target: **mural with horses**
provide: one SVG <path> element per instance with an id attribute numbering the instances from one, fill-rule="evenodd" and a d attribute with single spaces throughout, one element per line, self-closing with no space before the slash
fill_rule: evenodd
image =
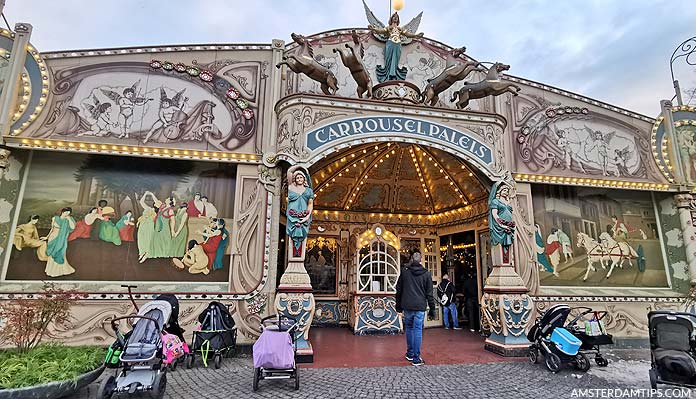
<path id="1" fill-rule="evenodd" d="M 532 190 L 534 204 L 536 261 L 539 271 L 541 284 L 547 286 L 648 287 L 667 287 L 668 283 L 658 226 L 660 222 L 655 212 L 653 200 L 648 192 L 569 186 L 535 185 Z"/>

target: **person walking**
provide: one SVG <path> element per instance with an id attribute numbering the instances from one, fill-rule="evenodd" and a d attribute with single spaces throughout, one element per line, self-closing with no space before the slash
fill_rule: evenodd
<path id="1" fill-rule="evenodd" d="M 473 332 L 477 329 L 478 309 L 478 289 L 477 282 L 472 272 L 468 272 L 463 287 L 465 299 L 465 310 L 467 313 L 468 322 L 470 331 Z"/>
<path id="2" fill-rule="evenodd" d="M 442 280 L 437 289 L 438 293 L 438 299 L 442 306 L 445 329 L 453 328 L 455 330 L 460 330 L 458 319 L 458 314 L 454 300 L 454 284 L 449 281 L 448 274 L 443 274 Z M 452 328 L 450 322 L 450 315 L 452 319 Z"/>
<path id="3" fill-rule="evenodd" d="M 416 252 L 412 255 L 410 264 L 403 268 L 396 285 L 396 309 L 399 314 L 403 314 L 403 319 L 407 345 L 406 359 L 412 362 L 413 366 L 419 366 L 424 364 L 421 354 L 422 334 L 425 318 L 426 309 L 428 309 L 428 318 L 433 319 L 435 315 L 435 301 L 433 296 L 432 275 L 421 264 L 421 254 Z"/>

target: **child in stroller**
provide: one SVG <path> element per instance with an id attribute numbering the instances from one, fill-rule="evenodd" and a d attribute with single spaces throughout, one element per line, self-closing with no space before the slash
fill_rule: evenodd
<path id="1" fill-rule="evenodd" d="M 164 342 L 181 341 L 174 335 L 183 333 L 172 310 L 172 303 L 178 314 L 178 301 L 174 295 L 166 295 L 160 296 L 155 300 L 148 302 L 139 309 L 133 299 L 131 291 L 136 286 L 127 286 L 130 297 L 138 311 L 137 315 L 132 315 L 111 319 L 111 326 L 117 336 L 117 341 L 110 349 L 106 363 L 121 370 L 116 376 L 112 375 L 102 380 L 96 396 L 101 399 L 111 398 L 115 394 L 123 394 L 148 393 L 150 397 L 159 399 L 163 397 L 166 386 L 166 368 L 165 359 L 173 358 L 164 348 Z M 125 335 L 120 333 L 119 324 L 123 319 L 132 323 L 133 329 Z M 185 341 L 183 346 L 178 347 L 183 356 L 185 345 Z M 167 329 L 171 329 L 174 334 L 167 333 Z"/>
<path id="2" fill-rule="evenodd" d="M 220 368 L 223 356 L 228 356 L 234 353 L 236 349 L 237 328 L 227 306 L 219 302 L 212 301 L 204 311 L 199 315 L 198 320 L 200 324 L 199 330 L 194 330 L 191 346 L 191 352 L 188 357 L 187 362 L 187 368 L 192 368 L 195 362 L 195 354 L 199 353 L 204 364 L 207 367 L 209 357 L 213 357 L 216 370 Z"/>
<path id="3" fill-rule="evenodd" d="M 564 325 L 571 310 L 569 306 L 564 304 L 558 304 L 549 308 L 541 317 L 537 318 L 535 323 L 527 334 L 527 338 L 531 343 L 529 350 L 529 361 L 535 364 L 539 362 L 539 355 L 543 354 L 547 368 L 554 373 L 560 370 L 563 365 L 572 364 L 579 371 L 586 372 L 591 367 L 588 358 L 579 350 L 582 344 L 580 340 L 564 327 Z"/>
<path id="4" fill-rule="evenodd" d="M 295 379 L 294 389 L 298 391 L 300 382 L 299 375 L 299 369 L 296 364 L 296 357 L 297 345 L 295 336 L 298 326 L 295 319 L 279 314 L 266 317 L 261 320 L 262 334 L 253 346 L 254 373 L 253 390 L 257 392 L 260 379 Z"/>
<path id="5" fill-rule="evenodd" d="M 651 349 L 651 368 L 649 372 L 651 387 L 656 390 L 658 384 L 669 384 L 692 388 L 696 388 L 696 343 L 694 335 L 694 327 L 696 323 L 696 315 L 691 313 L 672 311 L 650 311 L 648 315 L 649 336 Z"/>

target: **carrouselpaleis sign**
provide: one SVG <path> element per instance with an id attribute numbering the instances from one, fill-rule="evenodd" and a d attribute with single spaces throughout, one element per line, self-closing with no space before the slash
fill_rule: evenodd
<path id="1" fill-rule="evenodd" d="M 307 132 L 307 146 L 311 151 L 330 143 L 349 137 L 384 135 L 392 135 L 396 134 L 418 138 L 426 138 L 432 141 L 438 141 L 447 146 L 456 148 L 478 160 L 484 164 L 489 165 L 493 163 L 492 149 L 469 134 L 458 131 L 446 126 L 428 121 L 401 116 L 374 116 L 346 119 L 332 123 Z"/>

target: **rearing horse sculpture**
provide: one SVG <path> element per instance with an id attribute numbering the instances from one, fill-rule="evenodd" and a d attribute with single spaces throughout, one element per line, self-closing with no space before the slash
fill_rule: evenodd
<path id="1" fill-rule="evenodd" d="M 337 84 L 337 80 L 334 74 L 326 67 L 320 64 L 314 59 L 313 48 L 307 39 L 303 36 L 292 32 L 291 37 L 300 46 L 296 53 L 283 58 L 283 61 L 277 64 L 276 67 L 279 68 L 283 65 L 287 65 L 293 72 L 305 74 L 311 79 L 320 83 L 322 92 L 328 95 L 334 95 L 338 89 Z"/>
<path id="2" fill-rule="evenodd" d="M 431 106 L 435 106 L 439 100 L 438 96 L 457 82 L 466 78 L 473 70 L 482 70 L 478 68 L 479 63 L 474 61 L 468 61 L 458 58 L 466 51 L 466 47 L 462 47 L 453 50 L 448 53 L 446 60 L 446 67 L 438 76 L 432 79 L 427 79 L 428 83 L 424 89 L 421 99 L 421 103 L 426 103 Z"/>
<path id="3" fill-rule="evenodd" d="M 521 89 L 519 86 L 505 82 L 500 79 L 500 73 L 510 69 L 510 66 L 497 62 L 489 68 L 486 78 L 483 81 L 471 84 L 465 82 L 463 87 L 452 95 L 451 102 L 457 102 L 456 104 L 459 109 L 463 109 L 468 106 L 470 100 L 483 98 L 489 96 L 497 96 L 509 92 L 516 96 Z"/>
<path id="4" fill-rule="evenodd" d="M 359 98 L 363 98 L 363 94 L 367 93 L 368 98 L 372 97 L 372 84 L 370 75 L 364 65 L 362 58 L 364 55 L 364 47 L 360 42 L 359 37 L 354 29 L 352 33 L 353 44 L 346 43 L 345 47 L 349 49 L 348 55 L 338 48 L 333 48 L 333 52 L 339 54 L 343 64 L 350 70 L 353 78 L 358 85 L 357 94 Z"/>

